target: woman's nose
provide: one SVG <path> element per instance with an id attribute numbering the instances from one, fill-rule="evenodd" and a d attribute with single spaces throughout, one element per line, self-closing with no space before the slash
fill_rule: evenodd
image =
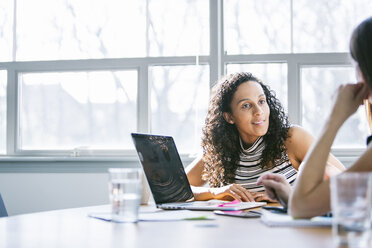
<path id="1" fill-rule="evenodd" d="M 257 105 L 256 105 L 254 109 L 254 115 L 259 115 L 263 114 L 263 110 L 262 107 L 261 107 Z"/>

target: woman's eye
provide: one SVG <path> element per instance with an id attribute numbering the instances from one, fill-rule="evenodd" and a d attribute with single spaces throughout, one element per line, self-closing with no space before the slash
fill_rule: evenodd
<path id="1" fill-rule="evenodd" d="M 251 104 L 247 103 L 246 103 L 242 105 L 242 108 L 250 108 L 251 106 Z"/>
<path id="2" fill-rule="evenodd" d="M 262 99 L 258 102 L 261 104 L 262 104 L 266 103 L 266 100 L 264 99 Z"/>

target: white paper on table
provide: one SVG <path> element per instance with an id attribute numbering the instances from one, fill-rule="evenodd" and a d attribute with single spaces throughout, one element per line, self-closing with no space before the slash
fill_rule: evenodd
<path id="1" fill-rule="evenodd" d="M 275 227 L 328 227 L 332 225 L 332 218 L 330 217 L 319 216 L 308 219 L 295 219 L 287 214 L 277 213 L 273 213 L 267 210 L 262 210 L 261 221 L 268 226 Z"/>
<path id="2" fill-rule="evenodd" d="M 168 211 L 164 211 L 150 212 L 139 213 L 139 221 L 171 221 L 192 220 L 212 220 L 214 219 L 213 215 L 207 213 L 199 213 L 194 211 L 186 210 L 172 210 Z M 112 217 L 111 213 L 89 213 L 88 216 L 91 217 L 107 221 L 112 221 Z"/>

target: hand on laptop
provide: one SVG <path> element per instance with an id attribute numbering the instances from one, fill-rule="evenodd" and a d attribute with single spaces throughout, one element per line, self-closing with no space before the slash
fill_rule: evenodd
<path id="1" fill-rule="evenodd" d="M 271 199 L 276 200 L 284 207 L 287 207 L 288 199 L 290 194 L 291 188 L 289 184 L 283 175 L 271 173 L 269 173 L 262 175 L 257 181 L 257 185 L 261 185 L 262 184 L 265 188 L 267 194 Z"/>
<path id="2" fill-rule="evenodd" d="M 213 198 L 223 200 L 233 200 L 235 199 L 240 201 L 249 202 L 255 202 L 254 197 L 251 192 L 250 192 L 240 185 L 238 184 L 232 184 L 217 188 L 210 188 L 209 190 L 212 195 L 213 195 Z"/>

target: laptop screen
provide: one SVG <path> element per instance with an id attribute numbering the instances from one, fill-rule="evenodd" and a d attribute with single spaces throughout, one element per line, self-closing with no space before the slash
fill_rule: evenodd
<path id="1" fill-rule="evenodd" d="M 156 204 L 176 202 L 184 202 L 193 198 L 193 195 L 178 152 L 176 146 L 172 137 L 155 135 L 141 134 L 131 133 L 132 137 L 141 163 L 143 167 L 147 180 L 153 195 L 154 200 Z"/>

